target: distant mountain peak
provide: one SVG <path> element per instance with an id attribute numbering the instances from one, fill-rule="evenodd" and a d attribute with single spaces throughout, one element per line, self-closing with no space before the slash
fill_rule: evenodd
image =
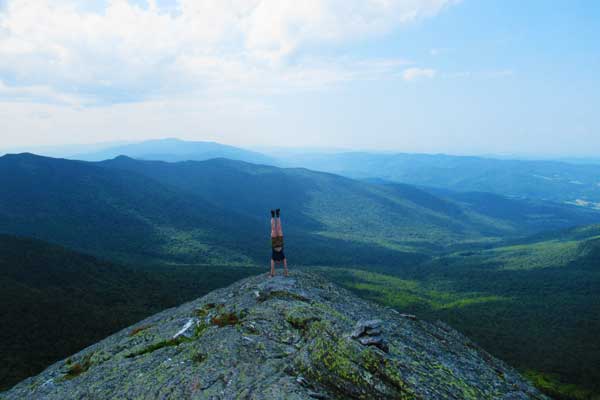
<path id="1" fill-rule="evenodd" d="M 268 164 L 273 164 L 274 160 L 263 154 L 248 150 L 232 146 L 210 141 L 186 141 L 175 138 L 165 138 L 146 141 L 108 148 L 92 153 L 77 155 L 71 158 L 89 161 L 99 161 L 113 159 L 120 155 L 125 155 L 129 157 L 137 159 L 163 161 L 171 162 L 180 161 L 201 161 L 221 157 L 255 163 Z"/>
<path id="2" fill-rule="evenodd" d="M 442 323 L 428 323 L 364 301 L 314 274 L 294 272 L 290 278 L 278 277 L 269 280 L 263 275 L 246 279 L 179 307 L 155 315 L 100 342 L 65 360 L 58 362 L 39 375 L 24 381 L 2 395 L 4 399 L 40 398 L 49 399 L 83 398 L 248 399 L 546 399 L 514 370 L 485 352 L 464 336 Z"/>
<path id="3" fill-rule="evenodd" d="M 11 153 L 0 156 L 0 160 L 1 160 L 10 164 L 31 163 L 43 165 L 49 163 L 60 163 L 66 160 L 59 158 L 54 158 L 33 153 L 29 152 L 24 152 L 22 153 Z"/>
<path id="4" fill-rule="evenodd" d="M 22 153 L 9 153 L 2 156 L 0 158 L 10 159 L 21 158 L 40 158 L 38 159 L 49 158 L 44 156 L 39 155 L 29 152 L 24 152 Z"/>
<path id="5" fill-rule="evenodd" d="M 112 160 L 119 161 L 134 161 L 136 160 L 128 156 L 124 155 L 118 155 Z"/>
<path id="6" fill-rule="evenodd" d="M 216 142 L 208 140 L 185 140 L 175 137 L 168 137 L 166 138 L 158 139 L 154 139 L 146 141 L 145 140 L 146 143 L 151 142 L 163 142 L 182 143 L 201 143 L 220 144 Z"/>

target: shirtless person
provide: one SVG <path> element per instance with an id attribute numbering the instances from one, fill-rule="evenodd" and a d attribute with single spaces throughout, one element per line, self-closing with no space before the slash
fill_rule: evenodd
<path id="1" fill-rule="evenodd" d="M 283 233 L 281 224 L 280 213 L 280 209 L 271 210 L 271 231 L 272 251 L 271 266 L 270 277 L 275 277 L 275 263 L 279 263 L 283 262 L 284 268 L 284 275 L 288 277 L 287 261 L 283 249 L 284 245 L 283 240 Z"/>

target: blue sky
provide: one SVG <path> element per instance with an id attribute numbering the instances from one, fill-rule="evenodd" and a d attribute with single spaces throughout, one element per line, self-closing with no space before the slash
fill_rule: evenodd
<path id="1" fill-rule="evenodd" d="M 389 0 L 276 0 L 174 0 L 152 1 L 0 0 L 0 118 L 3 122 L 0 147 L 139 140 L 172 136 L 193 140 L 213 140 L 241 146 L 307 146 L 462 154 L 507 154 L 547 156 L 597 155 L 600 148 L 600 119 L 596 110 L 600 101 L 600 3 L 595 1 Z"/>

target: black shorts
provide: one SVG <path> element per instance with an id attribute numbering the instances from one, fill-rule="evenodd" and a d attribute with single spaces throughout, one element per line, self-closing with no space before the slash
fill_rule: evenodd
<path id="1" fill-rule="evenodd" d="M 285 257 L 283 249 L 281 251 L 277 251 L 273 249 L 272 252 L 272 260 L 278 262 L 282 261 L 286 258 Z"/>

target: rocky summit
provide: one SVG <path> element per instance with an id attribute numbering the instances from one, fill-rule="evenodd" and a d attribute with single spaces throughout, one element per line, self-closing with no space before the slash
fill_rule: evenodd
<path id="1" fill-rule="evenodd" d="M 28 379 L 1 395 L 1 399 L 216 399 L 463 399 L 546 399 L 513 369 L 480 348 L 466 337 L 441 322 L 430 323 L 392 309 L 382 307 L 361 299 L 315 274 L 294 271 L 291 276 L 269 279 L 263 275 L 246 279 L 176 308 L 166 310 L 117 333 L 69 358 L 56 363 L 39 375 Z"/>

